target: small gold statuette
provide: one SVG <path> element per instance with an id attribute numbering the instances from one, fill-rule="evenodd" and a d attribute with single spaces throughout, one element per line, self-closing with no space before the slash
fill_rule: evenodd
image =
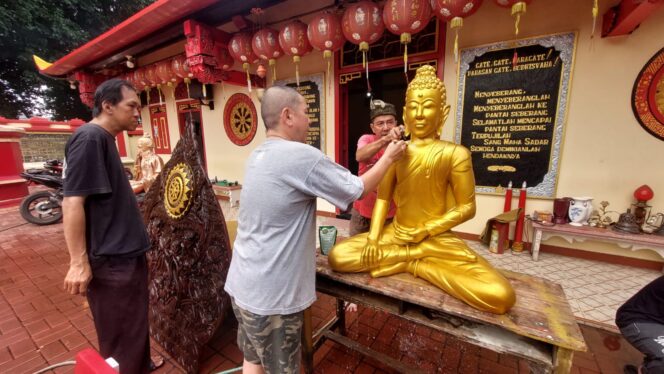
<path id="1" fill-rule="evenodd" d="M 170 171 L 165 185 L 164 200 L 166 211 L 171 218 L 178 219 L 184 216 L 188 211 L 191 201 L 191 191 L 193 190 L 192 181 L 193 174 L 191 168 L 186 163 L 179 163 Z"/>

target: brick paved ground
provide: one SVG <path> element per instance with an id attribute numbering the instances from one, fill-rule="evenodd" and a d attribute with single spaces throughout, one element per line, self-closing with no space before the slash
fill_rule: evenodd
<path id="1" fill-rule="evenodd" d="M 68 296 L 62 289 L 62 281 L 67 268 L 68 257 L 60 224 L 42 227 L 24 223 L 15 208 L 0 209 L 0 373 L 30 373 L 49 365 L 73 359 L 76 353 L 84 348 L 97 346 L 97 339 L 90 313 L 84 298 Z M 410 365 L 417 365 L 428 372 L 451 373 L 529 373 L 527 362 L 463 343 L 452 337 L 369 308 L 359 307 L 358 312 L 349 314 L 347 320 L 349 337 Z M 622 373 L 622 365 L 639 361 L 639 354 L 617 335 L 588 327 L 582 328 L 591 352 L 575 354 L 573 373 Z M 331 342 L 326 342 L 315 356 L 316 372 L 321 373 L 376 373 L 393 372 L 381 363 L 348 350 Z M 218 372 L 241 365 L 242 356 L 235 344 L 236 327 L 233 317 L 229 317 L 205 349 L 202 358 L 201 373 Z M 322 294 L 313 307 L 314 326 L 320 325 L 333 314 L 334 300 Z M 165 353 L 166 363 L 157 373 L 179 373 L 183 371 Z M 71 366 L 55 370 L 60 374 L 74 371 Z M 163 354 L 155 343 L 152 349 Z"/>

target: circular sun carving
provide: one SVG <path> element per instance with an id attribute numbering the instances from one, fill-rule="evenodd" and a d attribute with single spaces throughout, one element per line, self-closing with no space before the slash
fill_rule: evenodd
<path id="1" fill-rule="evenodd" d="M 184 216 L 187 212 L 190 206 L 193 183 L 192 179 L 193 173 L 190 167 L 184 163 L 178 163 L 169 173 L 166 182 L 164 194 L 164 203 L 167 213 L 171 218 L 178 219 Z"/>
<path id="2" fill-rule="evenodd" d="M 241 93 L 236 93 L 230 97 L 225 107 L 224 116 L 224 127 L 227 134 L 230 139 L 234 144 L 243 146 L 251 142 L 256 134 L 257 128 L 257 113 L 254 105 L 249 96 Z"/>
<path id="3" fill-rule="evenodd" d="M 632 97 L 632 108 L 637 119 L 641 126 L 651 134 L 661 140 L 664 140 L 664 47 L 651 58 L 638 75 L 633 88 Z"/>

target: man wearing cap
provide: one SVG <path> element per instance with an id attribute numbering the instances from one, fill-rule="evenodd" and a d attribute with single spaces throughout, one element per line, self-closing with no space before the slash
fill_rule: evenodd
<path id="1" fill-rule="evenodd" d="M 356 153 L 356 159 L 359 163 L 358 174 L 360 177 L 375 164 L 381 158 L 387 145 L 393 140 L 400 140 L 402 133 L 401 127 L 397 125 L 395 105 L 379 100 L 372 100 L 371 104 L 370 121 L 371 119 L 370 127 L 373 133 L 364 135 L 359 138 Z M 376 191 L 369 193 L 362 199 L 355 201 L 351 212 L 350 233 L 350 237 L 369 230 L 372 213 L 376 199 Z M 389 220 L 395 215 L 395 206 L 392 202 L 388 215 Z"/>

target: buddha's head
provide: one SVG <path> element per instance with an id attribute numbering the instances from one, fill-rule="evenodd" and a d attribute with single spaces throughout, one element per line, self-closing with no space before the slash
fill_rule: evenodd
<path id="1" fill-rule="evenodd" d="M 411 134 L 412 137 L 421 139 L 425 138 L 440 137 L 443 125 L 449 113 L 450 106 L 446 104 L 446 90 L 444 84 L 436 75 L 436 69 L 428 64 L 417 69 L 415 78 L 410 83 L 407 88 L 405 104 L 403 114 L 403 118 L 407 134 Z"/>
<path id="2" fill-rule="evenodd" d="M 144 136 L 140 138 L 139 138 L 137 142 L 137 147 L 140 153 L 148 152 L 152 151 L 154 146 L 152 138 L 148 136 Z"/>

